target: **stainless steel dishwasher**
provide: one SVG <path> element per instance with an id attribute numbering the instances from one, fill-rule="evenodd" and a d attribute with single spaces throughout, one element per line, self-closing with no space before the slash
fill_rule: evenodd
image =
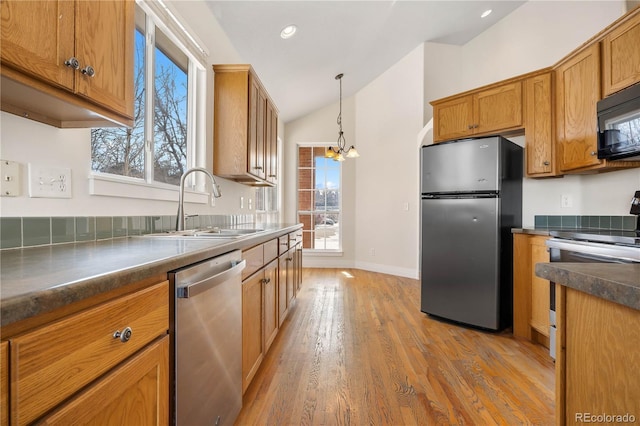
<path id="1" fill-rule="evenodd" d="M 246 263 L 242 258 L 241 251 L 237 250 L 169 273 L 170 283 L 175 295 L 172 312 L 172 355 L 173 421 L 177 426 L 208 425 L 233 425 L 242 405 L 242 307 L 241 272 Z"/>

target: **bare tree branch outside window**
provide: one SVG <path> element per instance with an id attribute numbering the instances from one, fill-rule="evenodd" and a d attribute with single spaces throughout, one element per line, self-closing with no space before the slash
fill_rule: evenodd
<path id="1" fill-rule="evenodd" d="M 154 127 L 153 143 L 154 157 L 154 180 L 177 185 L 186 167 L 187 149 L 187 73 L 179 67 L 160 50 L 156 48 L 155 53 L 156 57 L 154 86 L 154 109 L 153 113 Z M 132 128 L 96 128 L 91 130 L 92 170 L 99 172 L 144 179 L 145 175 L 145 146 L 144 142 L 145 96 L 145 55 L 145 40 L 142 32 L 136 31 L 135 44 L 134 123 Z"/>

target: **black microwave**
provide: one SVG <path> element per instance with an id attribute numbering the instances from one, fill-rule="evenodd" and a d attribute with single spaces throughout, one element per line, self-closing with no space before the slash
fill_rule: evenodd
<path id="1" fill-rule="evenodd" d="M 613 94 L 601 100 L 597 104 L 598 138 L 598 158 L 611 160 L 634 161 L 640 161 L 640 82 L 619 92 Z"/>

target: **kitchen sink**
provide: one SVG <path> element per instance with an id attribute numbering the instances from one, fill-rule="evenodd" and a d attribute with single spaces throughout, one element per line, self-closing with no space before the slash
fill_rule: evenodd
<path id="1" fill-rule="evenodd" d="M 200 229 L 177 231 L 170 231 L 143 235 L 144 237 L 163 238 L 191 238 L 214 239 L 234 239 L 244 237 L 263 231 L 263 229 L 250 228 L 239 229 L 225 228 L 227 229 L 215 228 L 208 229 Z"/>

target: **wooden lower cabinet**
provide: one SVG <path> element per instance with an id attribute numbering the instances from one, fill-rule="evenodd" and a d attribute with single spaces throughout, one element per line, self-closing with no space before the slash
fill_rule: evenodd
<path id="1" fill-rule="evenodd" d="M 559 294 L 557 306 L 559 340 L 556 364 L 556 399 L 557 423 L 573 425 L 594 422 L 611 424 L 616 423 L 636 423 L 640 417 L 640 376 L 637 369 L 640 364 L 640 352 L 637 347 L 640 340 L 640 311 L 621 305 L 563 286 L 559 286 Z M 587 419 L 587 416 L 635 416 L 635 421 L 612 418 L 603 420 Z"/>
<path id="2" fill-rule="evenodd" d="M 71 415 L 76 419 L 94 418 L 97 423 L 103 421 L 95 415 L 99 408 L 112 406 L 121 419 L 135 418 L 143 412 L 152 412 L 158 422 L 144 424 L 166 424 L 169 392 L 168 370 L 169 364 L 165 338 L 169 329 L 169 286 L 167 280 L 86 309 L 9 338 L 10 361 L 9 372 L 9 416 L 11 425 L 24 425 L 45 419 L 48 424 L 67 424 Z M 112 377 L 128 378 L 139 382 L 119 385 Z M 142 355 L 145 362 L 135 362 Z M 160 348 L 152 351 L 152 345 Z M 129 367 L 132 362 L 137 367 Z"/>
<path id="3" fill-rule="evenodd" d="M 549 262 L 549 254 L 545 243 L 549 236 L 522 234 L 514 234 L 513 297 L 513 334 L 517 337 L 522 337 L 541 344 L 545 347 L 549 347 L 549 322 L 550 282 L 535 275 L 535 263 Z"/>
<path id="4" fill-rule="evenodd" d="M 69 402 L 42 419 L 39 423 L 49 425 L 66 425 L 75 424 L 79 418 L 82 412 L 82 424 L 103 425 L 155 425 L 160 426 L 169 424 L 169 391 L 168 384 L 169 348 L 169 336 L 167 335 L 147 347 Z"/>
<path id="5" fill-rule="evenodd" d="M 293 282 L 293 250 L 289 250 L 279 257 L 279 280 L 278 284 L 279 288 L 278 304 L 279 318 L 279 324 L 281 325 L 288 314 L 291 305 L 294 297 Z"/>
<path id="6" fill-rule="evenodd" d="M 242 283 L 242 379 L 243 394 L 245 392 L 259 368 L 266 353 L 277 335 L 279 329 L 278 292 L 278 260 L 274 258 L 273 260 L 261 268 Z M 257 247 L 264 250 L 264 253 L 270 253 L 271 241 Z M 268 260 L 272 255 L 266 254 Z M 256 251 L 255 247 L 249 251 Z"/>
<path id="7" fill-rule="evenodd" d="M 262 299 L 264 274 L 260 271 L 242 282 L 242 358 L 243 392 L 246 390 L 262 361 L 265 352 L 263 342 L 263 297 Z"/>

